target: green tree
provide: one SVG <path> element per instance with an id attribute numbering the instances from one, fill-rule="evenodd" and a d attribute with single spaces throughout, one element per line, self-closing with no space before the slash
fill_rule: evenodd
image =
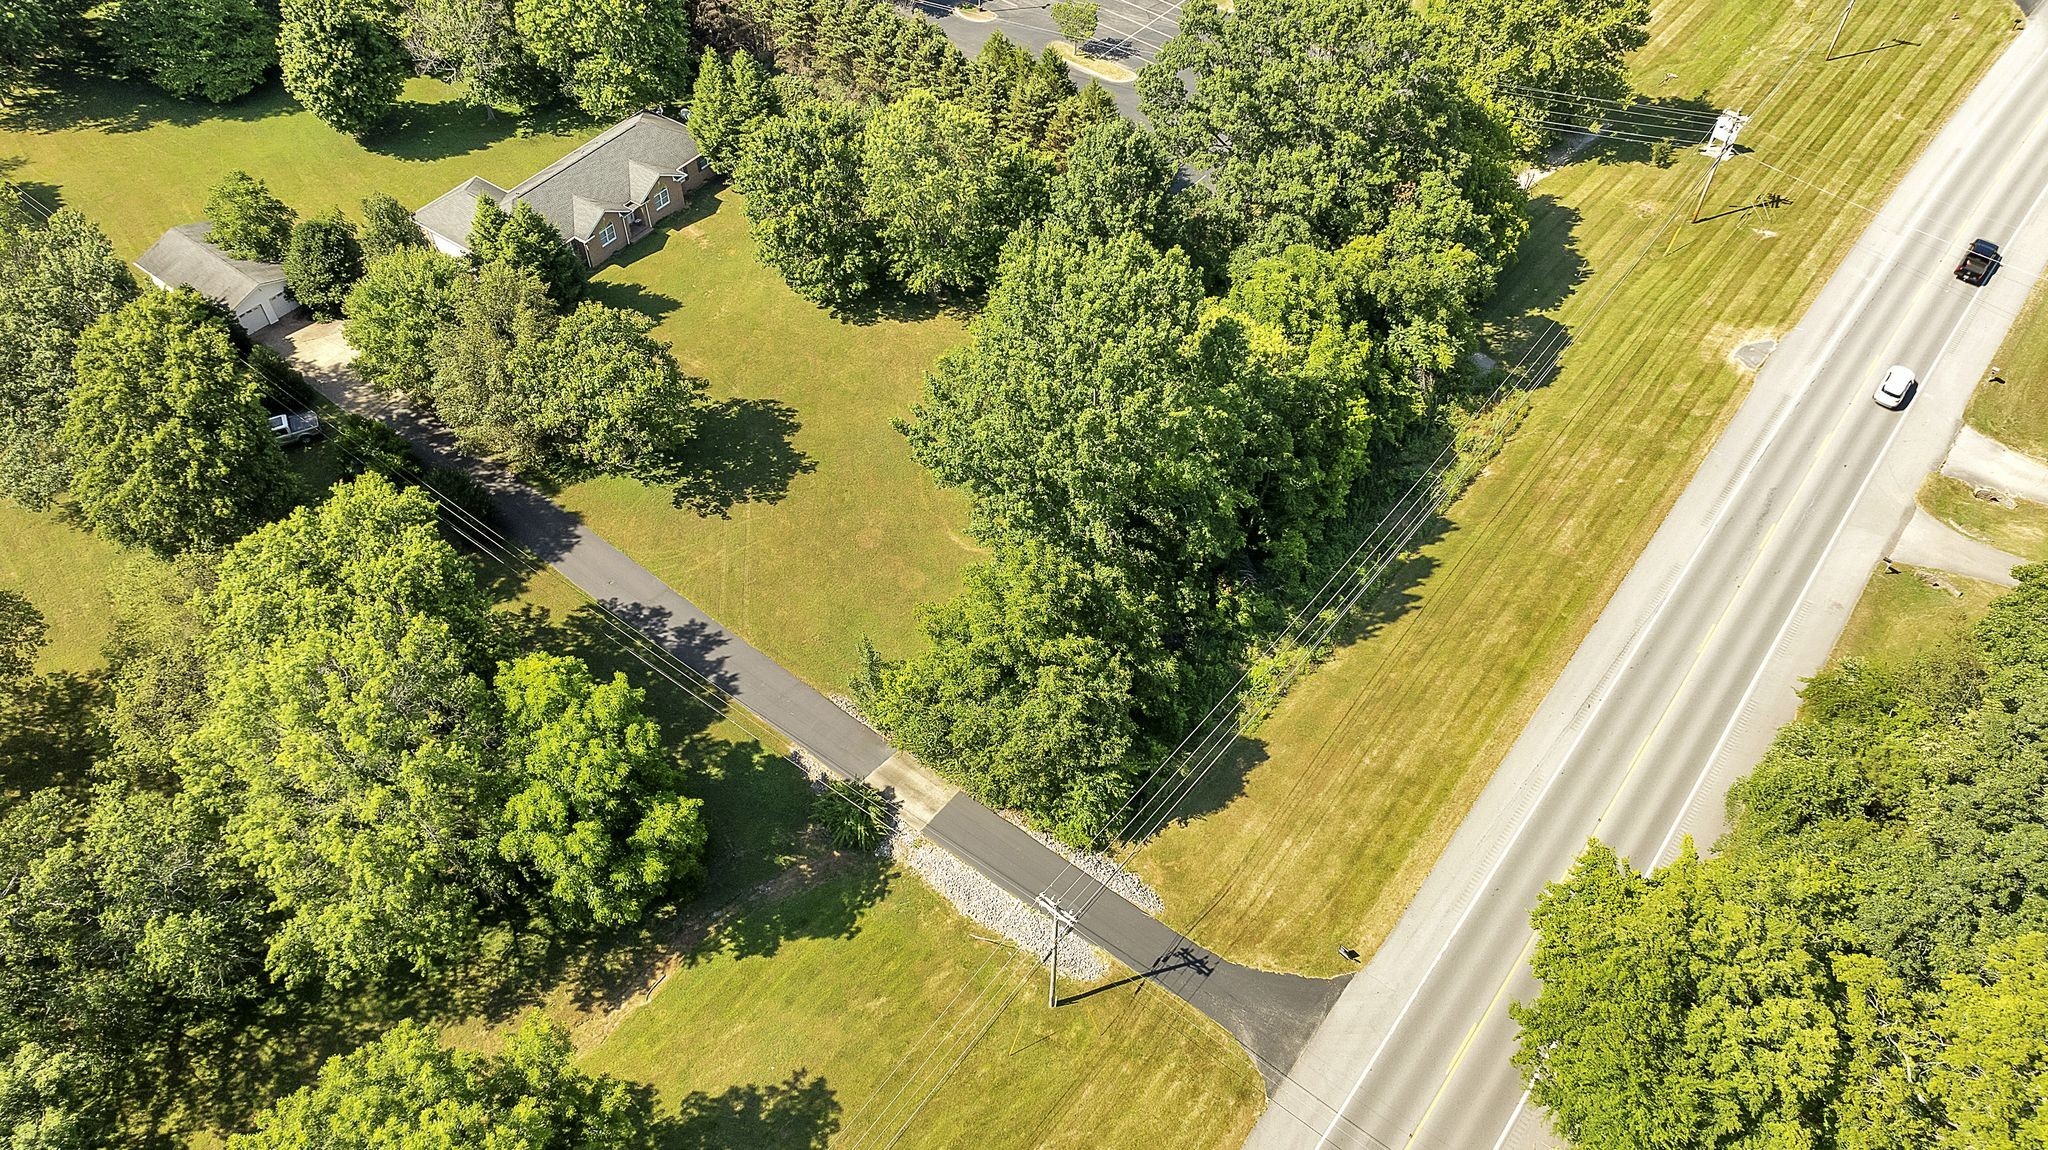
<path id="1" fill-rule="evenodd" d="M 1098 27 L 1099 15 L 1099 5 L 1092 0 L 1059 0 L 1051 5 L 1050 13 L 1056 27 L 1064 37 L 1078 49 L 1094 37 Z"/>
<path id="2" fill-rule="evenodd" d="M 979 289 L 993 274 L 1002 243 L 1021 221 L 1037 214 L 1044 204 L 1046 174 L 1042 160 L 1020 145 L 1000 143 L 989 119 L 962 105 L 943 103 L 928 91 L 917 90 L 870 116 L 862 138 L 863 213 L 872 219 L 888 273 L 912 293 L 930 295 Z"/>
<path id="3" fill-rule="evenodd" d="M 350 289 L 363 273 L 363 249 L 353 225 L 334 209 L 299 222 L 294 229 L 282 266 L 290 293 L 320 320 L 339 318 Z"/>
<path id="4" fill-rule="evenodd" d="M 476 276 L 458 282 L 449 319 L 433 340 L 433 373 L 430 391 L 434 409 L 467 449 L 486 454 L 515 450 L 515 436 L 529 403 L 523 385 L 537 378 L 522 370 L 523 353 L 548 343 L 558 319 L 545 285 L 531 269 L 500 262 L 485 263 Z"/>
<path id="5" fill-rule="evenodd" d="M 794 291 L 815 302 L 838 307 L 863 297 L 877 285 L 880 259 L 872 225 L 862 204 L 861 112 L 821 101 L 806 101 L 785 115 L 766 120 L 747 140 L 731 179 L 741 193 L 756 249 L 763 263 L 778 272 Z"/>
<path id="6" fill-rule="evenodd" d="M 73 29 L 79 25 L 85 7 L 80 0 L 19 0 L 0 7 L 0 97 L 8 97 L 38 74 L 51 59 L 59 55 Z"/>
<path id="7" fill-rule="evenodd" d="M 1253 404 L 1236 379 L 1229 344 L 1204 338 L 1204 295 L 1198 275 L 1179 252 L 1162 253 L 1131 234 L 1096 247 L 1053 229 L 1029 228 L 1006 250 L 1002 277 L 965 345 L 940 357 L 907 432 L 914 455 L 941 480 L 969 492 L 976 534 L 992 542 L 1029 536 L 1082 560 L 1140 574 L 1143 585 L 1170 584 L 1201 565 L 1237 555 L 1243 548 L 1245 511 L 1254 504 L 1254 462 L 1245 458 Z"/>
<path id="8" fill-rule="evenodd" d="M 164 553 L 223 545 L 244 533 L 278 507 L 288 489 L 289 476 L 259 400 L 259 386 L 238 360 L 225 323 L 194 291 L 181 289 L 147 294 L 97 322 L 80 337 L 75 362 L 77 383 L 60 436 L 73 465 L 72 491 L 84 522 L 109 538 Z"/>
<path id="9" fill-rule="evenodd" d="M 609 683 L 595 682 L 581 660 L 533 654 L 500 667 L 494 684 L 505 716 L 507 760 L 513 792 L 505 803 L 497 851 L 533 872 L 551 910 L 570 923 L 608 928 L 635 922 L 651 900 L 699 877 L 708 836 L 699 801 L 680 794 L 678 773 L 644 708 L 644 695 L 616 673 Z"/>
<path id="10" fill-rule="evenodd" d="M 968 569 L 961 594 L 921 611 L 920 626 L 929 641 L 926 651 L 900 664 L 881 668 L 878 689 L 861 700 L 864 710 L 903 747 L 991 804 L 1021 811 L 1071 845 L 1095 845 L 1128 795 L 1145 741 L 1133 697 L 1141 679 L 1160 673 L 1171 658 L 1157 648 L 1165 605 L 1133 593 L 1113 572 L 1089 568 L 1029 540 L 998 552 L 995 562 Z"/>
<path id="11" fill-rule="evenodd" d="M 1940 1144 L 1995 1150 L 2016 1150 L 2048 1144 L 2048 935 L 2034 931 L 1993 947 L 1981 973 L 1951 975 L 1944 983 L 1944 1001 L 1932 1020 L 1932 1029 L 1942 1045 L 1927 1081 L 1929 1091 L 1943 1108 L 1954 1134 Z"/>
<path id="12" fill-rule="evenodd" d="M 694 77 L 688 111 L 688 130 L 700 149 L 720 170 L 729 172 L 739 143 L 730 131 L 734 126 L 729 101 L 731 82 L 729 66 L 715 47 L 707 45 L 699 59 Z"/>
<path id="13" fill-rule="evenodd" d="M 363 224 L 360 235 L 364 260 L 373 260 L 404 248 L 424 247 L 428 243 L 423 231 L 407 210 L 392 196 L 379 192 L 366 196 L 362 202 Z"/>
<path id="14" fill-rule="evenodd" d="M 1460 238 L 1491 267 L 1504 267 L 1526 230 L 1515 173 L 1515 141 L 1503 125 L 1436 60 L 1441 33 L 1419 7 L 1402 0 L 1243 0 L 1226 13 L 1210 5 L 1189 6 L 1177 34 L 1139 78 L 1144 116 L 1173 152 L 1203 174 L 1237 241 L 1258 240 L 1272 251 L 1300 241 L 1331 248 L 1379 230 L 1423 177 L 1435 174 L 1473 209 L 1474 233 Z"/>
<path id="15" fill-rule="evenodd" d="M 295 212 L 271 194 L 265 182 L 237 169 L 229 172 L 210 192 L 205 207 L 211 226 L 207 239 L 228 256 L 276 263 L 284 258 L 297 217 Z"/>
<path id="16" fill-rule="evenodd" d="M 407 246 L 370 260 L 361 278 L 348 290 L 343 309 L 348 319 L 343 334 L 356 353 L 353 368 L 380 390 L 416 396 L 427 393 L 434 374 L 433 346 L 438 333 L 454 320 L 454 299 L 468 278 L 461 263 L 429 247 Z"/>
<path id="17" fill-rule="evenodd" d="M 716 170 L 730 174 L 738 162 L 746 133 L 775 113 L 775 95 L 766 71 L 752 55 L 744 51 L 734 52 L 729 62 L 707 45 L 698 67 L 689 113 L 688 126 L 697 143 Z"/>
<path id="18" fill-rule="evenodd" d="M 77 1055 L 29 1041 L 0 1058 L 0 1125 L 9 1131 L 5 1145 L 8 1150 L 82 1150 L 101 1145 L 102 1132 L 87 1111 L 85 1101 L 79 1098 L 76 1081 L 84 1066 Z"/>
<path id="19" fill-rule="evenodd" d="M 478 888 L 485 880 L 482 840 L 495 782 L 486 748 L 492 730 L 487 687 L 468 667 L 473 658 L 445 619 L 365 603 L 341 626 L 287 634 L 246 662 L 213 667 L 216 710 L 185 751 L 189 785 L 222 796 L 229 808 L 225 837 L 268 890 L 282 922 L 271 940 L 267 962 L 272 975 L 288 983 L 372 979 L 399 963 L 424 972 L 460 960 L 472 951 L 479 928 Z"/>
<path id="20" fill-rule="evenodd" d="M 1059 103 L 1044 130 L 1042 146 L 1062 168 L 1068 163 L 1067 156 L 1074 143 L 1091 129 L 1101 124 L 1121 122 L 1124 118 L 1112 98 L 1099 82 L 1091 81 L 1087 87 Z"/>
<path id="21" fill-rule="evenodd" d="M 69 483 L 69 464 L 58 437 L 74 386 L 73 356 L 79 335 L 102 315 L 118 308 L 137 294 L 134 279 L 99 228 L 73 209 L 60 209 L 44 225 L 18 210 L 0 210 L 0 493 L 32 509 L 44 509 Z"/>
<path id="22" fill-rule="evenodd" d="M 1177 229 L 1172 191 L 1177 166 L 1151 132 L 1120 117 L 1088 128 L 1071 146 L 1065 170 L 1051 183 L 1049 217 L 1079 235 L 1108 240 L 1131 231 L 1166 247 Z"/>
<path id="23" fill-rule="evenodd" d="M 278 48 L 284 87 L 296 100 L 328 125 L 351 135 L 363 137 L 391 113 L 411 68 L 394 34 L 374 9 L 356 0 L 284 0 Z"/>
<path id="24" fill-rule="evenodd" d="M 1600 99 L 1621 99 L 1629 94 L 1626 57 L 1647 42 L 1651 9 L 1646 0 L 1446 0 L 1430 10 L 1447 31 L 1444 39 L 1457 63 L 1491 80 L 1509 77 L 1516 85 Z"/>
<path id="25" fill-rule="evenodd" d="M 617 1080 L 580 1071 L 572 1063 L 573 1050 L 565 1031 L 536 1013 L 523 1019 L 496 1056 L 449 1050 L 422 1024 L 405 1020 L 373 1043 L 324 1063 L 315 1083 L 287 1097 L 255 1118 L 254 1131 L 229 1138 L 229 1150 L 378 1150 L 399 1145 L 414 1150 L 451 1150 L 482 1145 L 505 1150 L 545 1150 L 557 1146 L 586 1150 L 653 1150 L 655 1139 L 651 1095 Z"/>
<path id="26" fill-rule="evenodd" d="M 216 584 L 201 597 L 202 647 L 216 708 L 178 754 L 188 787 L 223 804 L 225 841 L 266 887 L 281 924 L 270 939 L 268 967 L 279 978 L 346 980 L 377 975 L 396 962 L 426 970 L 460 958 L 476 938 L 480 893 L 492 867 L 486 832 L 502 793 L 491 749 L 497 724 L 483 671 L 489 667 L 488 609 L 471 564 L 439 537 L 432 500 L 373 475 L 337 486 L 328 500 L 250 533 L 223 554 Z"/>
<path id="27" fill-rule="evenodd" d="M 517 348 L 512 378 L 521 402 L 512 425 L 506 429 L 501 449 L 513 467 L 564 474 L 621 473 L 659 469 L 675 449 L 694 435 L 701 412 L 702 383 L 681 373 L 668 349 L 650 335 L 653 322 L 638 314 L 587 301 L 555 324 L 544 339 Z"/>
<path id="28" fill-rule="evenodd" d="M 198 599 L 205 638 L 202 645 L 210 667 L 223 668 L 254 660 L 270 645 L 307 632 L 338 629 L 364 610 L 400 618 L 426 614 L 449 624 L 458 643 L 473 650 L 488 647 L 489 604 L 477 584 L 475 565 L 447 544 L 440 533 L 435 501 L 418 488 L 399 488 L 381 475 L 371 474 L 337 485 L 324 501 L 305 507 L 242 538 L 220 556 L 208 588 Z"/>
<path id="29" fill-rule="evenodd" d="M 1540 935 L 1532 966 L 1545 985 L 1543 997 L 1510 1010 L 1522 1029 L 1517 1060 L 1532 1091 L 1574 1145 L 1592 1150 L 1653 1145 L 1707 1148 L 1751 1138 L 1758 1145 L 1800 1145 L 1806 1125 L 1837 1095 L 1845 1041 L 1832 1002 L 1834 987 L 1828 956 L 1843 940 L 1826 925 L 1840 906 L 1842 885 L 1823 870 L 1759 875 L 1697 858 L 1688 839 L 1677 862 L 1645 879 L 1601 845 L 1590 846 L 1564 882 L 1549 887 L 1532 918 Z"/>
<path id="30" fill-rule="evenodd" d="M 509 219 L 509 214 L 496 200 L 486 196 L 480 196 L 476 199 L 470 227 L 465 239 L 472 264 L 488 263 L 488 257 L 480 253 L 495 252 L 500 235 Z"/>
<path id="31" fill-rule="evenodd" d="M 691 91 L 690 16 L 687 7 L 623 0 L 513 0 L 518 33 L 539 64 L 559 77 L 566 92 L 587 115 L 603 118 L 620 118 L 652 106 L 680 101 Z"/>
<path id="32" fill-rule="evenodd" d="M 581 296 L 589 271 L 558 230 L 525 201 L 517 202 L 508 214 L 487 199 L 479 197 L 477 213 L 468 239 L 473 263 L 501 262 L 530 270 L 538 274 L 557 303 L 567 306 Z"/>
<path id="33" fill-rule="evenodd" d="M 271 9 L 255 0 L 120 0 L 107 22 L 107 41 L 118 63 L 174 95 L 222 103 L 235 99 L 258 87 L 276 60 L 277 19 Z"/>
<path id="34" fill-rule="evenodd" d="M 464 99 L 475 106 L 528 112 L 545 103 L 555 92 L 554 78 L 537 64 L 517 31 L 510 0 L 406 0 L 399 11 L 398 24 L 406 47 L 420 71 L 462 85 Z"/>

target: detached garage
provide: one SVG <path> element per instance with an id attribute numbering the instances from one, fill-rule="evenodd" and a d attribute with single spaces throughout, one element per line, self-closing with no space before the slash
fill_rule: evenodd
<path id="1" fill-rule="evenodd" d="M 206 297 L 225 304 L 244 331 L 251 334 L 278 323 L 298 307 L 287 293 L 284 272 L 279 264 L 231 258 L 206 241 L 211 224 L 203 222 L 171 228 L 135 262 L 154 284 L 166 289 L 187 285 Z"/>

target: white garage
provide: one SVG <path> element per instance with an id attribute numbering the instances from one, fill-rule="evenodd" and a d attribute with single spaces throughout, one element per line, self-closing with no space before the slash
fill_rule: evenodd
<path id="1" fill-rule="evenodd" d="M 187 286 L 227 307 L 245 332 L 252 334 L 287 318 L 299 305 L 288 295 L 283 270 L 278 264 L 231 258 L 206 241 L 211 225 L 204 222 L 173 227 L 135 262 L 154 284 L 166 289 Z"/>

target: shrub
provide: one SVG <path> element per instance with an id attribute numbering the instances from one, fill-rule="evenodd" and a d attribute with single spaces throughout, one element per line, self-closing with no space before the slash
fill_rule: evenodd
<path id="1" fill-rule="evenodd" d="M 878 848 L 884 837 L 890 806 L 879 790 L 865 783 L 850 780 L 828 779 L 813 795 L 811 811 L 812 821 L 826 831 L 837 849 L 871 851 Z"/>

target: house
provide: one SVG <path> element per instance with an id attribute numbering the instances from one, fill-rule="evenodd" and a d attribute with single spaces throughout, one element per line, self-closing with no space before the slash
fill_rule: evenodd
<path id="1" fill-rule="evenodd" d="M 297 309 L 298 305 L 287 293 L 284 271 L 278 264 L 229 257 L 207 241 L 212 224 L 203 222 L 172 227 L 136 260 L 136 266 L 157 285 L 167 290 L 186 285 L 206 297 L 226 305 L 241 329 L 251 334 L 277 323 Z"/>
<path id="2" fill-rule="evenodd" d="M 644 112 L 619 123 L 508 191 L 475 176 L 419 209 L 413 217 L 437 248 L 455 257 L 468 255 L 467 240 L 479 199 L 490 198 L 508 211 L 522 201 L 555 226 L 591 269 L 601 265 L 682 206 L 685 194 L 709 181 L 713 173 L 682 123 L 657 114 Z"/>

